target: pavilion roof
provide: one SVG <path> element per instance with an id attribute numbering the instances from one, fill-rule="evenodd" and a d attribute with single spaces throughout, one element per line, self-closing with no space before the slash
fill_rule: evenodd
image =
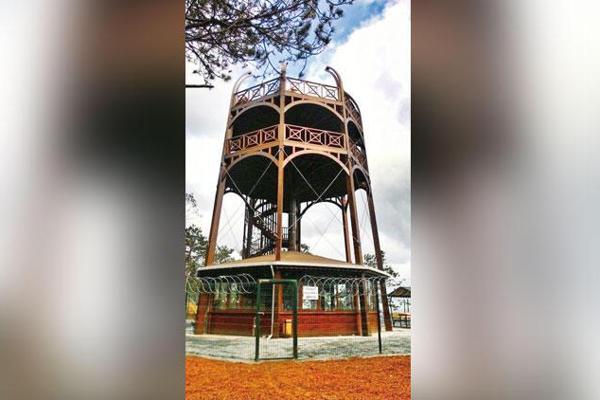
<path id="1" fill-rule="evenodd" d="M 313 267 L 363 269 L 369 272 L 384 276 L 390 276 L 386 272 L 361 264 L 355 264 L 307 253 L 292 251 L 285 251 L 281 253 L 281 260 L 276 262 L 274 254 L 263 255 L 229 262 L 220 264 L 216 264 L 198 268 L 204 271 L 216 269 L 230 269 L 257 266 L 300 266 Z"/>
<path id="2" fill-rule="evenodd" d="M 388 297 L 410 298 L 411 298 L 411 287 L 404 287 L 400 286 L 394 290 L 390 293 L 388 293 Z"/>

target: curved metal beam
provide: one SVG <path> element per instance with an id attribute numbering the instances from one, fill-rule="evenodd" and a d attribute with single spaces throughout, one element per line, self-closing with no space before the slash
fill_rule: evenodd
<path id="1" fill-rule="evenodd" d="M 244 198 L 242 194 L 239 193 L 235 190 L 229 187 L 227 187 L 224 193 L 224 195 L 230 194 L 228 193 L 234 194 L 240 197 L 243 202 L 246 203 L 246 199 Z"/>
<path id="2" fill-rule="evenodd" d="M 338 89 L 343 90 L 343 82 L 340 75 L 334 68 L 330 66 L 326 66 L 325 71 L 332 75 L 335 81 L 338 88 Z"/>
<path id="3" fill-rule="evenodd" d="M 279 107 L 267 102 L 261 101 L 245 108 L 234 117 L 230 120 L 228 127 L 231 128 L 236 120 L 242 115 L 248 111 L 254 108 L 263 106 L 272 108 L 273 109 L 279 114 Z"/>
<path id="4" fill-rule="evenodd" d="M 284 167 L 295 158 L 301 156 L 308 154 L 314 154 L 323 156 L 329 158 L 334 161 L 344 170 L 347 175 L 349 175 L 349 173 L 348 169 L 340 160 L 325 152 L 314 150 L 302 150 L 287 157 L 284 162 Z"/>
<path id="5" fill-rule="evenodd" d="M 335 205 L 342 209 L 342 205 L 340 203 L 333 201 L 329 199 L 325 199 L 317 202 L 313 202 L 307 206 L 304 210 L 300 212 L 299 217 L 300 218 L 313 206 L 320 203 L 330 203 Z"/>
<path id="6" fill-rule="evenodd" d="M 360 171 L 361 173 L 365 178 L 370 188 L 371 184 L 370 177 L 368 173 L 361 165 L 357 164 L 355 164 L 351 169 L 352 176 L 354 177 L 354 175 L 356 171 Z"/>
<path id="7" fill-rule="evenodd" d="M 277 159 L 272 155 L 268 153 L 266 153 L 262 151 L 258 151 L 254 153 L 251 153 L 241 156 L 233 162 L 227 167 L 224 169 L 228 172 L 230 172 L 235 165 L 245 159 L 251 157 L 261 156 L 266 158 L 273 162 L 276 166 L 277 164 Z"/>
<path id="8" fill-rule="evenodd" d="M 354 124 L 354 126 L 358 129 L 360 134 L 363 138 L 364 141 L 364 131 L 361 125 L 350 115 L 349 114 L 346 120 L 346 125 L 348 129 L 348 125 L 350 122 Z"/>
<path id="9" fill-rule="evenodd" d="M 322 102 L 315 101 L 313 100 L 308 100 L 304 99 L 289 104 L 284 108 L 284 112 L 286 113 L 292 108 L 305 104 L 313 104 L 321 107 L 325 110 L 331 113 L 337 117 L 343 125 L 344 123 L 344 117 L 341 115 L 336 111 L 327 106 Z"/>
<path id="10" fill-rule="evenodd" d="M 248 71 L 238 78 L 234 85 L 232 89 L 232 98 L 233 100 L 233 96 L 239 91 L 239 88 L 242 82 L 248 78 L 250 75 L 251 77 L 251 73 L 252 72 Z"/>
<path id="11" fill-rule="evenodd" d="M 349 93 L 345 93 L 345 97 L 346 95 L 350 100 L 356 107 L 358 111 L 360 116 L 362 117 L 362 113 L 358 104 L 354 99 Z"/>

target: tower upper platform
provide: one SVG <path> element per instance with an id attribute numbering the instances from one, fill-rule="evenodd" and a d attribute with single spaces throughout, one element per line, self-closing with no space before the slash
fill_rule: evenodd
<path id="1" fill-rule="evenodd" d="M 244 194 L 252 194 L 264 199 L 274 202 L 276 194 L 275 171 L 264 172 L 270 161 L 276 162 L 278 150 L 285 152 L 285 164 L 292 163 L 286 170 L 285 198 L 293 191 L 298 201 L 310 201 L 344 195 L 346 191 L 345 175 L 354 175 L 355 168 L 360 169 L 357 178 L 357 187 L 369 187 L 368 167 L 360 108 L 354 99 L 344 90 L 339 75 L 329 68 L 336 81 L 336 85 L 315 82 L 289 77 L 284 72 L 278 77 L 241 90 L 237 83 L 231 98 L 229 119 L 223 157 L 230 181 L 236 182 L 235 191 Z M 310 185 L 305 184 L 307 179 L 311 181 Z M 257 185 L 258 177 L 262 178 Z"/>
<path id="2" fill-rule="evenodd" d="M 353 121 L 357 128 L 362 131 L 362 119 L 359 107 L 353 98 L 346 92 L 342 94 L 339 87 L 285 76 L 284 80 L 278 77 L 238 91 L 234 93 L 231 109 L 234 117 L 245 109 L 264 102 L 268 103 L 280 96 L 283 81 L 283 91 L 284 95 L 289 96 L 296 100 L 316 101 L 320 104 L 324 104 L 341 115 L 345 107 L 348 119 Z"/>
<path id="3" fill-rule="evenodd" d="M 223 196 L 227 193 L 234 193 L 240 197 L 245 207 L 242 255 L 244 259 L 273 255 L 275 261 L 282 261 L 282 251 L 297 252 L 303 247 L 301 225 L 302 219 L 310 208 L 321 203 L 329 203 L 339 208 L 344 232 L 346 263 L 351 263 L 350 246 L 354 247 L 354 264 L 363 265 L 355 192 L 360 189 L 365 190 L 369 204 L 369 213 L 374 219 L 371 185 L 360 108 L 354 99 L 345 91 L 340 75 L 330 66 L 325 69 L 333 77 L 334 85 L 288 77 L 284 67 L 279 77 L 242 89 L 243 76 L 235 84 L 232 92 L 224 141 L 207 255 L 206 264 L 211 266 L 214 262 Z"/>

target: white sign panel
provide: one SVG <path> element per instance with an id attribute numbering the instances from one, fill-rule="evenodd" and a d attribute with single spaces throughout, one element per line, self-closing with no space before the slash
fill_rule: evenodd
<path id="1" fill-rule="evenodd" d="M 318 287 L 316 286 L 303 286 L 302 288 L 303 296 L 303 300 L 318 300 Z"/>

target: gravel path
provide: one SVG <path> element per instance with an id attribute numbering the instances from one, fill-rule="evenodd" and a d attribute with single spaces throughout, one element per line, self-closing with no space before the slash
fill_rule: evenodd
<path id="1" fill-rule="evenodd" d="M 377 334 L 369 337 L 353 336 L 298 338 L 298 347 L 299 359 L 335 359 L 378 355 L 378 345 Z M 186 334 L 186 354 L 196 355 L 222 359 L 254 360 L 255 352 L 255 338 L 251 337 L 216 335 L 196 335 Z M 405 355 L 411 353 L 411 333 L 409 329 L 396 329 L 392 332 L 382 332 L 382 346 L 383 354 L 390 355 Z M 292 357 L 292 339 L 273 339 L 261 338 L 259 351 L 261 359 Z"/>

